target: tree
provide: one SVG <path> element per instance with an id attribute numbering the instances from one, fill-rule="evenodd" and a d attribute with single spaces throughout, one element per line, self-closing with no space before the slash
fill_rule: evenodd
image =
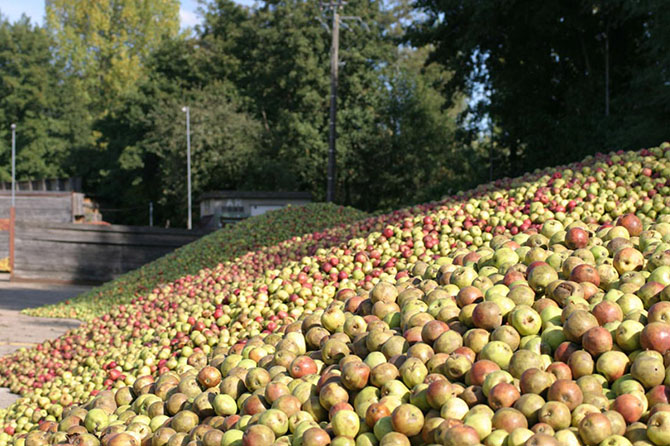
<path id="1" fill-rule="evenodd" d="M 440 93 L 441 88 L 450 76 L 438 63 L 425 64 L 430 48 L 413 49 L 399 47 L 394 62 L 384 71 L 381 109 L 375 126 L 377 132 L 368 143 L 372 150 L 367 159 L 358 170 L 352 169 L 351 175 L 359 183 L 351 189 L 364 191 L 358 200 L 371 196 L 376 201 L 367 204 L 367 208 L 391 209 L 402 204 L 413 204 L 433 200 L 450 193 L 465 189 L 477 177 L 468 158 L 472 156 L 471 149 L 458 144 L 455 137 L 457 130 L 456 116 L 463 107 L 462 100 L 455 99 L 456 107 L 450 107 L 448 102 Z"/>
<path id="2" fill-rule="evenodd" d="M 148 66 L 153 56 L 168 42 L 177 45 L 183 40 L 179 33 L 179 0 L 98 0 L 94 1 L 72 0 L 46 0 L 46 25 L 54 40 L 54 60 L 61 66 L 64 78 L 73 86 L 74 99 L 69 105 L 78 107 L 81 126 L 87 128 L 87 138 L 69 147 L 72 172 L 84 179 L 84 187 L 107 206 L 128 211 L 108 213 L 107 217 L 116 222 L 145 223 L 147 218 L 138 219 L 137 206 L 148 207 L 146 196 L 148 186 L 143 185 L 142 180 L 146 181 L 147 174 L 139 175 L 136 158 L 128 154 L 137 153 L 148 105 L 142 102 L 148 95 L 139 92 L 139 86 L 144 85 L 152 70 Z M 126 129 L 130 133 L 118 133 Z M 146 171 L 150 167 L 142 164 Z"/>
<path id="3" fill-rule="evenodd" d="M 328 20 L 315 2 L 303 0 L 267 1 L 255 9 L 244 8 L 229 0 L 213 0 L 202 12 L 205 20 L 193 37 L 177 36 L 170 29 L 170 2 L 163 2 L 156 22 L 165 21 L 164 31 L 153 27 L 142 14 L 158 0 L 135 4 L 127 0 L 81 3 L 71 0 L 52 0 L 47 3 L 49 29 L 54 33 L 56 52 L 49 65 L 56 70 L 58 102 L 65 107 L 61 115 L 72 118 L 50 127 L 67 136 L 65 156 L 54 164 L 67 167 L 70 160 L 78 160 L 66 172 L 83 176 L 86 189 L 104 204 L 106 218 L 114 222 L 145 223 L 149 200 L 157 204 L 156 221 L 181 222 L 185 213 L 185 132 L 182 105 L 191 107 L 192 124 L 194 196 L 210 189 L 309 190 L 317 201 L 325 197 L 328 130 L 330 35 L 323 22 Z M 398 45 L 408 11 L 406 1 L 388 7 L 370 0 L 348 1 L 344 13 L 361 19 L 348 22 L 341 35 L 338 131 L 337 201 L 370 210 L 431 199 L 462 185 L 469 169 L 463 152 L 454 149 L 455 115 L 446 100 L 437 93 L 449 76 L 437 63 L 424 68 L 427 50 Z"/>
<path id="4" fill-rule="evenodd" d="M 202 66 L 209 63 L 199 39 L 175 39 L 164 42 L 147 60 L 148 75 L 140 82 L 135 90 L 127 94 L 109 114 L 97 123 L 96 130 L 103 136 L 100 140 L 105 146 L 104 156 L 98 155 L 94 164 L 90 164 L 91 176 L 97 180 L 89 185 L 106 205 L 115 210 L 106 217 L 113 221 L 146 225 L 149 200 L 155 203 L 155 222 L 165 223 L 169 219 L 172 225 L 184 223 L 186 214 L 186 138 L 185 115 L 181 110 L 184 105 L 190 106 L 191 116 L 193 196 L 195 200 L 203 192 L 213 189 L 236 189 L 246 182 L 259 159 L 262 130 L 260 124 L 247 114 L 235 86 L 230 82 L 217 80 Z"/>
<path id="5" fill-rule="evenodd" d="M 631 89 L 636 94 L 620 97 L 612 104 L 615 108 L 628 111 L 625 115 L 622 125 L 616 129 L 616 137 L 618 141 L 625 141 L 630 147 L 647 147 L 655 142 L 669 140 L 667 129 L 670 127 L 670 73 L 667 69 L 670 64 L 670 10 L 663 0 L 645 0 L 632 4 L 631 15 L 643 17 L 645 29 L 640 49 L 644 56 L 644 64 L 635 68 L 631 73 Z"/>
<path id="6" fill-rule="evenodd" d="M 192 189 L 195 199 L 204 192 L 221 189 L 234 191 L 243 183 L 249 166 L 253 164 L 258 155 L 261 139 L 261 125 L 241 110 L 222 83 L 215 82 L 203 88 L 186 92 L 182 98 L 168 97 L 160 101 L 147 116 L 151 129 L 140 143 L 158 159 L 161 193 L 159 204 L 168 209 L 177 223 L 184 221 L 186 202 L 186 140 L 185 115 L 181 109 L 186 103 L 190 109 Z"/>
<path id="7" fill-rule="evenodd" d="M 174 38 L 179 33 L 179 0 L 95 0 L 46 0 L 46 24 L 56 41 L 57 56 L 64 61 L 68 73 L 82 79 L 95 109 L 94 117 L 104 113 L 113 101 L 133 88 L 144 73 L 144 63 L 150 54 L 166 39 Z"/>
<path id="8" fill-rule="evenodd" d="M 10 124 L 17 123 L 17 178 L 21 180 L 41 178 L 56 178 L 69 174 L 68 161 L 70 148 L 83 143 L 89 131 L 81 119 L 82 109 L 76 102 L 76 86 L 62 77 L 62 67 L 54 62 L 51 51 L 53 42 L 46 30 L 34 25 L 24 16 L 13 24 L 4 19 L 0 19 L 0 179 L 8 182 L 11 178 L 11 163 Z"/>
<path id="9" fill-rule="evenodd" d="M 661 134 L 668 125 L 668 72 L 660 68 L 659 57 L 668 57 L 663 50 L 668 48 L 668 16 L 662 1 L 598 1 L 587 3 L 576 1 L 557 1 L 535 2 L 527 0 L 508 1 L 418 0 L 417 5 L 423 19 L 417 22 L 409 37 L 416 44 L 435 44 L 432 60 L 442 64 L 454 74 L 444 91 L 448 95 L 459 89 L 480 102 L 472 101 L 463 118 L 473 123 L 488 118 L 492 124 L 491 143 L 505 149 L 497 174 L 517 174 L 524 170 L 576 160 L 600 150 L 635 148 L 660 142 Z M 659 102 L 652 106 L 649 101 L 650 90 L 659 94 Z M 488 91 L 488 97 L 477 97 L 477 89 Z"/>
<path id="10" fill-rule="evenodd" d="M 338 124 L 336 195 L 338 202 L 370 210 L 385 206 L 415 202 L 428 195 L 417 195 L 415 185 L 427 185 L 431 176 L 446 184 L 447 178 L 438 174 L 439 169 L 454 162 L 450 135 L 454 128 L 454 117 L 442 110 L 444 103 L 433 88 L 445 71 L 435 65 L 429 71 L 413 61 L 414 48 L 399 48 L 397 37 L 402 34 L 399 18 L 406 16 L 407 8 L 387 8 L 379 2 L 358 0 L 347 2 L 342 15 L 358 17 L 360 21 L 349 20 L 340 37 L 340 83 L 338 91 Z M 257 173 L 276 188 L 297 188 L 310 191 L 318 201 L 325 198 L 328 136 L 330 34 L 324 26 L 329 19 L 316 2 L 297 0 L 266 1 L 253 11 L 246 11 L 227 0 L 217 0 L 208 5 L 201 33 L 208 47 L 225 49 L 227 64 L 219 63 L 213 65 L 238 68 L 217 74 L 234 83 L 256 119 L 263 123 L 267 141 Z M 263 185 L 247 184 L 254 189 Z M 421 170 L 411 170 L 421 164 Z M 422 193 L 429 189 L 421 186 Z"/>

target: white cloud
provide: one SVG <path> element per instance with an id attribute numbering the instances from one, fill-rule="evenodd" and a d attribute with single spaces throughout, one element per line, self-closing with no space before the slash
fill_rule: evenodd
<path id="1" fill-rule="evenodd" d="M 200 23 L 200 19 L 197 14 L 193 11 L 189 11 L 182 8 L 180 8 L 180 23 L 182 28 L 188 27 L 192 27 Z"/>

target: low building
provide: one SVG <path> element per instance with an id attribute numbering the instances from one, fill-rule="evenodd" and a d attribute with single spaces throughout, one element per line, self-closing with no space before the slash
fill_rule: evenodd
<path id="1" fill-rule="evenodd" d="M 311 194 L 306 192 L 278 192 L 256 191 L 214 191 L 203 194 L 200 198 L 200 220 L 202 228 L 212 228 L 221 227 L 226 224 L 233 223 L 249 217 L 263 214 L 268 211 L 282 208 L 288 205 L 303 205 L 311 202 Z"/>

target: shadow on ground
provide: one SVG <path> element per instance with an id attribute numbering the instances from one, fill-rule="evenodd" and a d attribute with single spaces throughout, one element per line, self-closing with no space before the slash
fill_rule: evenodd
<path id="1" fill-rule="evenodd" d="M 36 318 L 20 314 L 20 310 L 58 302 L 75 296 L 87 290 L 88 287 L 22 283 L 0 282 L 0 356 L 7 355 L 22 347 L 30 348 L 41 342 L 58 337 L 69 330 L 78 327 L 81 323 L 80 321 L 68 319 Z M 0 389 L 0 408 L 5 408 L 17 399 L 17 395 L 9 393 L 8 389 Z"/>
<path id="2" fill-rule="evenodd" d="M 89 289 L 88 287 L 76 286 L 24 283 L 0 282 L 0 310 L 8 310 L 19 311 L 26 308 L 32 308 L 55 303 L 71 298 Z"/>

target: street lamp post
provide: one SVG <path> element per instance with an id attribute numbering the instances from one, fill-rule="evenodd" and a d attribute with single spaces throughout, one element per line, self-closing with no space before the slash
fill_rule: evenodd
<path id="1" fill-rule="evenodd" d="M 192 209 L 191 186 L 191 160 L 190 137 L 190 110 L 188 106 L 182 107 L 182 111 L 186 113 L 187 154 L 187 182 L 188 208 L 187 227 L 190 231 L 192 228 Z"/>

